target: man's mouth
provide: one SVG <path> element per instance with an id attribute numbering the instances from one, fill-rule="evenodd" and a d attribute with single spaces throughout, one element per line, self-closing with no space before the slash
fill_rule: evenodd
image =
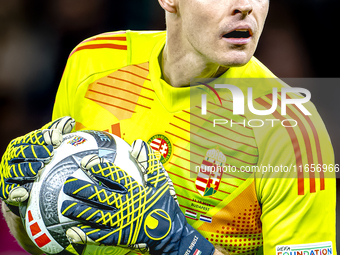
<path id="1" fill-rule="evenodd" d="M 252 36 L 252 34 L 250 30 L 248 29 L 238 29 L 234 30 L 222 36 L 225 38 L 248 38 Z"/>
<path id="2" fill-rule="evenodd" d="M 222 38 L 228 42 L 234 45 L 245 45 L 249 43 L 253 35 L 253 33 L 251 29 L 247 26 L 245 27 L 238 27 L 222 35 Z"/>

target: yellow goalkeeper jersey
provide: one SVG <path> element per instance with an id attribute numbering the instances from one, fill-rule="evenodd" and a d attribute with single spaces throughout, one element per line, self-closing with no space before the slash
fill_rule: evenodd
<path id="1" fill-rule="evenodd" d="M 317 255 L 336 254 L 335 223 L 335 169 L 332 145 L 324 124 L 311 102 L 302 104 L 312 115 L 305 115 L 297 105 L 287 104 L 286 115 L 281 114 L 282 88 L 290 88 L 278 79 L 254 57 L 243 67 L 231 68 L 217 80 L 188 87 L 175 88 L 163 81 L 159 60 L 166 38 L 166 32 L 146 32 L 124 31 L 98 35 L 82 42 L 71 52 L 55 101 L 53 119 L 68 115 L 76 120 L 76 130 L 90 129 L 107 131 L 119 136 L 129 143 L 139 138 L 147 142 L 160 153 L 162 162 L 174 184 L 180 206 L 189 223 L 214 245 L 221 245 L 232 254 L 242 254 Z M 259 110 L 270 110 L 273 103 L 277 101 L 277 108 L 266 115 L 255 115 L 247 107 L 243 114 L 234 114 L 231 90 L 216 88 L 217 82 L 233 84 L 247 96 L 249 85 L 252 89 L 253 107 Z M 289 99 L 298 99 L 302 96 L 293 92 L 284 96 Z M 206 169 L 218 169 L 218 171 L 206 171 Z"/>

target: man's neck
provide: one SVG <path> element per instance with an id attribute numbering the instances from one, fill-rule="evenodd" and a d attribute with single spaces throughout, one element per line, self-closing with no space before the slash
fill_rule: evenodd
<path id="1" fill-rule="evenodd" d="M 219 65 L 215 63 L 210 63 L 199 54 L 195 52 L 191 45 L 181 39 L 177 30 L 174 34 L 171 34 L 171 31 L 168 31 L 167 41 L 162 53 L 161 66 L 164 80 L 168 83 L 174 87 L 190 86 L 190 80 L 194 78 L 213 78 L 218 77 L 225 72 L 228 68 Z"/>

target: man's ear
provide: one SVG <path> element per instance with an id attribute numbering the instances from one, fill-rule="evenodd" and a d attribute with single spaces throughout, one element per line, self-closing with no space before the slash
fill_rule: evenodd
<path id="1" fill-rule="evenodd" d="M 177 7 L 176 2 L 178 1 L 174 0 L 158 0 L 159 3 L 164 10 L 169 12 L 170 13 L 177 13 Z"/>

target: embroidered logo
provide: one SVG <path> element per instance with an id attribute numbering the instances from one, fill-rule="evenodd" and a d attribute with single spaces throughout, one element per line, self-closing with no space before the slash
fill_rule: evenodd
<path id="1" fill-rule="evenodd" d="M 155 209 L 146 217 L 144 225 L 144 230 L 146 234 L 150 239 L 155 240 L 160 240 L 167 236 L 169 233 L 171 229 L 171 219 L 169 215 L 163 210 L 159 209 Z"/>
<path id="2" fill-rule="evenodd" d="M 154 150 L 159 152 L 161 156 L 160 160 L 163 164 L 169 161 L 170 158 L 172 154 L 172 145 L 170 141 L 166 136 L 161 134 L 159 134 L 152 136 L 148 141 L 148 143 L 151 147 Z"/>

